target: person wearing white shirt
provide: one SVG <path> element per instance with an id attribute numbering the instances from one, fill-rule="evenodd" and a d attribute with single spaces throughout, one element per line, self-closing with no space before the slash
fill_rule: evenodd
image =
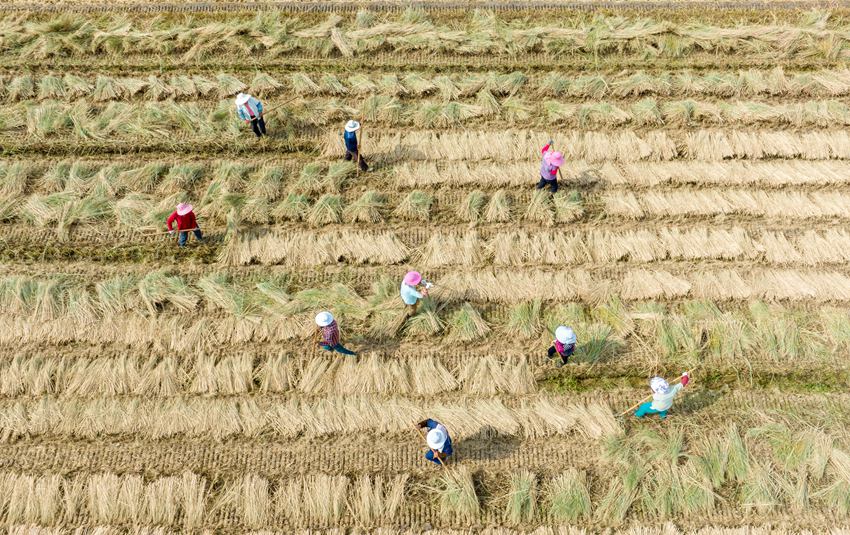
<path id="1" fill-rule="evenodd" d="M 636 417 L 641 418 L 649 414 L 658 414 L 661 419 L 666 418 L 668 410 L 671 408 L 675 395 L 689 383 L 689 374 L 686 372 L 682 374 L 680 383 L 671 386 L 661 377 L 653 377 L 650 381 L 650 387 L 653 392 L 652 397 L 652 401 L 645 402 L 639 406 L 635 413 Z"/>

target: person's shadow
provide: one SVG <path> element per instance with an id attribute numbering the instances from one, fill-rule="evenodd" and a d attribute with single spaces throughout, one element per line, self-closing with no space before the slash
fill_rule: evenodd
<path id="1" fill-rule="evenodd" d="M 517 436 L 501 434 L 498 429 L 491 426 L 484 426 L 476 434 L 457 440 L 454 444 L 455 455 L 460 459 L 479 460 L 495 460 L 509 457 L 519 448 L 520 440 Z"/>
<path id="2" fill-rule="evenodd" d="M 673 406 L 679 412 L 688 414 L 700 412 L 714 404 L 723 396 L 728 394 L 721 390 L 713 389 L 701 389 L 690 392 L 686 392 L 687 388 L 678 394 L 687 393 L 687 397 L 677 406 Z"/>

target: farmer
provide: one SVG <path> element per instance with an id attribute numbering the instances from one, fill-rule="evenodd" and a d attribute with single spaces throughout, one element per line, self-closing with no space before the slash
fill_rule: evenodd
<path id="1" fill-rule="evenodd" d="M 345 355 L 356 356 L 356 353 L 349 350 L 340 343 L 340 333 L 338 325 L 331 313 L 332 312 L 324 311 L 316 315 L 315 320 L 318 327 L 317 334 L 317 341 L 319 346 L 323 349 L 330 352 L 335 351 Z"/>
<path id="2" fill-rule="evenodd" d="M 199 242 L 203 240 L 203 236 L 198 224 L 191 204 L 185 203 L 179 203 L 176 207 L 175 211 L 168 217 L 166 221 L 169 234 L 174 234 L 173 223 L 176 221 L 179 234 L 178 243 L 178 247 L 184 247 L 187 241 L 189 231 L 193 231 L 196 238 Z"/>
<path id="3" fill-rule="evenodd" d="M 542 189 L 549 185 L 552 193 L 557 192 L 558 188 L 557 177 L 559 169 L 564 163 L 563 153 L 554 151 L 552 146 L 554 141 L 550 140 L 542 149 L 543 156 L 540 171 L 540 179 L 536 187 L 538 189 Z"/>
<path id="4" fill-rule="evenodd" d="M 548 351 L 548 358 L 553 359 L 557 354 L 562 360 L 556 364 L 559 368 L 568 363 L 568 358 L 574 354 L 577 338 L 572 328 L 561 325 L 556 328 L 555 333 L 555 337 Z"/>
<path id="5" fill-rule="evenodd" d="M 645 402 L 639 406 L 635 413 L 636 417 L 641 418 L 648 414 L 658 414 L 661 419 L 666 418 L 667 412 L 671 407 L 676 394 L 689 383 L 689 376 L 687 372 L 684 372 L 681 377 L 681 382 L 672 386 L 669 385 L 666 380 L 660 377 L 653 377 L 650 381 L 650 387 L 653 392 L 652 397 L 652 401 Z"/>
<path id="6" fill-rule="evenodd" d="M 249 122 L 253 131 L 258 138 L 266 134 L 266 129 L 263 114 L 263 104 L 257 99 L 248 94 L 239 92 L 236 96 L 235 102 L 238 117 L 246 122 Z"/>
<path id="7" fill-rule="evenodd" d="M 409 271 L 404 277 L 400 287 L 400 295 L 402 300 L 408 307 L 409 314 L 412 315 L 416 313 L 419 301 L 428 295 L 428 287 L 421 287 L 421 292 L 417 288 L 422 281 L 422 277 L 420 273 L 416 271 Z"/>
<path id="8" fill-rule="evenodd" d="M 346 150 L 344 158 L 347 162 L 353 159 L 357 162 L 360 168 L 364 172 L 368 170 L 368 166 L 365 160 L 359 152 L 359 145 L 357 137 L 357 132 L 361 127 L 360 122 L 353 120 L 349 120 L 344 127 L 345 132 L 343 136 Z"/>
<path id="9" fill-rule="evenodd" d="M 445 426 L 433 419 L 427 419 L 417 423 L 420 430 L 428 429 L 427 433 L 425 436 L 429 450 L 425 455 L 426 459 L 440 466 L 444 465 L 448 457 L 453 454 L 452 443 Z"/>

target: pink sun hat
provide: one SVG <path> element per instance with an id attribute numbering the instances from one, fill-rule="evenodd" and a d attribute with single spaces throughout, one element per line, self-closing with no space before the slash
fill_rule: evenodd
<path id="1" fill-rule="evenodd" d="M 416 271 L 409 271 L 404 277 L 403 282 L 410 286 L 414 286 L 420 283 L 422 279 L 421 274 Z"/>
<path id="2" fill-rule="evenodd" d="M 176 208 L 176 213 L 180 216 L 185 215 L 193 211 L 193 205 L 186 203 L 179 203 Z"/>
<path id="3" fill-rule="evenodd" d="M 562 166 L 564 162 L 564 158 L 562 152 L 547 152 L 544 156 L 544 160 L 547 164 L 552 165 L 558 167 Z"/>

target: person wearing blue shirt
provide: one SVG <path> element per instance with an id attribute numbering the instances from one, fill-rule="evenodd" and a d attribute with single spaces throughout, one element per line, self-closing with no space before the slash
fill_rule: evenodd
<path id="1" fill-rule="evenodd" d="M 367 171 L 368 169 L 365 159 L 359 152 L 359 145 L 357 137 L 357 132 L 361 127 L 360 122 L 353 120 L 349 120 L 346 124 L 344 128 L 345 131 L 343 136 L 346 150 L 345 156 L 344 157 L 346 161 L 356 161 L 363 172 Z"/>
<path id="2" fill-rule="evenodd" d="M 427 419 L 419 422 L 418 426 L 420 430 L 428 429 L 426 436 L 426 440 L 429 450 L 425 455 L 426 459 L 439 466 L 443 466 L 447 460 L 453 453 L 452 443 L 445 426 L 433 419 Z"/>
<path id="3" fill-rule="evenodd" d="M 266 129 L 263 114 L 263 108 L 262 103 L 251 95 L 239 92 L 236 96 L 235 101 L 238 118 L 250 123 L 253 131 L 258 138 L 266 134 Z"/>

